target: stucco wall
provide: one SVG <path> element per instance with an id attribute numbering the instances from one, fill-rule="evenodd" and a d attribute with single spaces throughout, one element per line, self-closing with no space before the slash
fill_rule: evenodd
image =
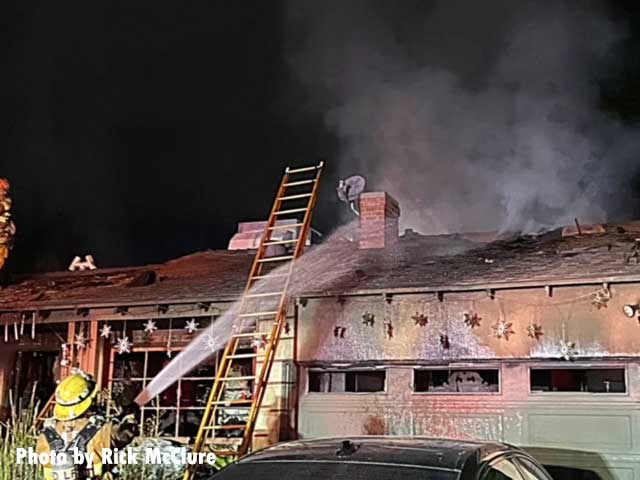
<path id="1" fill-rule="evenodd" d="M 559 358 L 560 339 L 575 342 L 575 347 L 581 357 L 612 357 L 637 356 L 640 350 L 640 325 L 637 320 L 624 317 L 621 306 L 628 303 L 635 304 L 640 300 L 640 285 L 610 285 L 612 297 L 605 307 L 599 309 L 592 305 L 592 295 L 600 286 L 554 288 L 550 297 L 543 288 L 503 291 L 497 291 L 493 300 L 484 292 L 460 293 L 446 293 L 440 302 L 434 294 L 393 296 L 390 303 L 381 296 L 347 297 L 342 302 L 335 298 L 310 299 L 305 307 L 300 309 L 300 325 L 298 359 L 302 362 L 332 362 L 413 359 L 428 361 L 440 361 L 452 359 L 527 358 Z M 492 327 L 499 321 L 510 323 L 514 332 L 508 340 L 496 338 Z M 482 319 L 480 325 L 472 329 L 464 323 L 464 312 L 476 312 Z M 543 335 L 537 340 L 528 337 L 526 329 L 532 322 L 541 326 Z M 428 316 L 428 324 L 423 327 L 417 326 L 412 318 L 416 313 Z M 373 327 L 363 324 L 362 314 L 369 311 L 376 316 Z M 344 338 L 334 338 L 334 326 L 346 326 Z M 441 348 L 439 335 L 448 335 L 451 349 Z M 393 337 L 389 338 L 386 333 L 385 322 L 393 325 Z"/>

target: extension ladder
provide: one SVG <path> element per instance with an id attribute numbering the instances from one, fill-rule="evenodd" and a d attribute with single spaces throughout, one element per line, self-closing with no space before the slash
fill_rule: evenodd
<path id="1" fill-rule="evenodd" d="M 319 180 L 323 169 L 323 161 L 317 165 L 294 169 L 286 168 L 272 209 L 252 265 L 244 293 L 240 302 L 230 338 L 220 360 L 215 380 L 206 405 L 194 445 L 194 452 L 200 452 L 207 448 L 207 440 L 216 437 L 216 433 L 234 431 L 242 436 L 237 450 L 215 451 L 219 455 L 244 455 L 249 450 L 259 411 L 264 397 L 279 341 L 286 326 L 288 299 L 287 291 L 293 270 L 294 262 L 303 252 L 310 232 L 311 219 L 317 196 Z M 238 409 L 238 407 L 248 409 L 247 422 L 221 423 L 220 418 L 225 409 Z M 225 399 L 225 392 L 241 381 L 252 382 L 251 393 L 244 398 L 234 399 Z M 233 375 L 238 360 L 251 358 L 255 365 L 253 375 Z M 279 237 L 273 233 L 285 230 L 298 232 L 290 238 Z M 270 248 L 288 248 L 287 254 L 268 255 Z M 190 466 L 185 473 L 184 480 L 192 479 L 196 468 Z M 253 353 L 237 353 L 248 349 L 246 342 L 250 342 L 248 350 Z M 266 321 L 270 327 L 261 327 Z"/>

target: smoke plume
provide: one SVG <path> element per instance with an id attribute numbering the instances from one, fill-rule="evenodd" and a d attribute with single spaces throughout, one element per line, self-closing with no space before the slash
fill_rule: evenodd
<path id="1" fill-rule="evenodd" d="M 370 189 L 385 189 L 401 201 L 403 227 L 411 227 L 423 233 L 443 233 L 455 231 L 514 230 L 529 232 L 572 223 L 575 216 L 587 223 L 630 215 L 623 207 L 631 192 L 629 182 L 640 145 L 638 134 L 598 109 L 600 75 L 623 30 L 594 2 L 546 2 L 508 1 L 473 2 L 462 0 L 383 2 L 365 0 L 310 2 L 290 1 L 287 13 L 288 62 L 303 93 L 302 107 L 307 114 L 322 115 L 326 127 L 338 140 L 339 175 L 360 173 L 366 176 Z"/>

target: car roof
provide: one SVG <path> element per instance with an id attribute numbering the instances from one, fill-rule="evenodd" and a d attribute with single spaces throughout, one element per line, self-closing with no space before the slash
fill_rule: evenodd
<path id="1" fill-rule="evenodd" d="M 436 468 L 440 469 L 461 470 L 468 458 L 474 456 L 477 462 L 488 456 L 492 456 L 498 453 L 513 450 L 513 448 L 501 443 L 412 437 L 382 436 L 356 436 L 352 437 L 340 437 L 293 441 L 275 445 L 256 452 L 241 459 L 240 463 L 249 462 L 290 461 L 312 460 L 317 461 L 354 461 L 368 463 L 382 463 Z M 356 449 L 350 452 L 348 447 L 339 454 L 343 446 L 343 442 L 350 442 Z"/>

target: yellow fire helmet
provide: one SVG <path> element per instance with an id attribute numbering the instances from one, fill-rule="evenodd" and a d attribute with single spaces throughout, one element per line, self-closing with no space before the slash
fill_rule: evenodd
<path id="1" fill-rule="evenodd" d="M 60 421 L 69 421 L 77 418 L 86 412 L 92 404 L 93 400 L 98 392 L 98 388 L 96 383 L 92 376 L 81 371 L 77 371 L 60 382 L 55 391 L 55 396 L 54 417 Z"/>

